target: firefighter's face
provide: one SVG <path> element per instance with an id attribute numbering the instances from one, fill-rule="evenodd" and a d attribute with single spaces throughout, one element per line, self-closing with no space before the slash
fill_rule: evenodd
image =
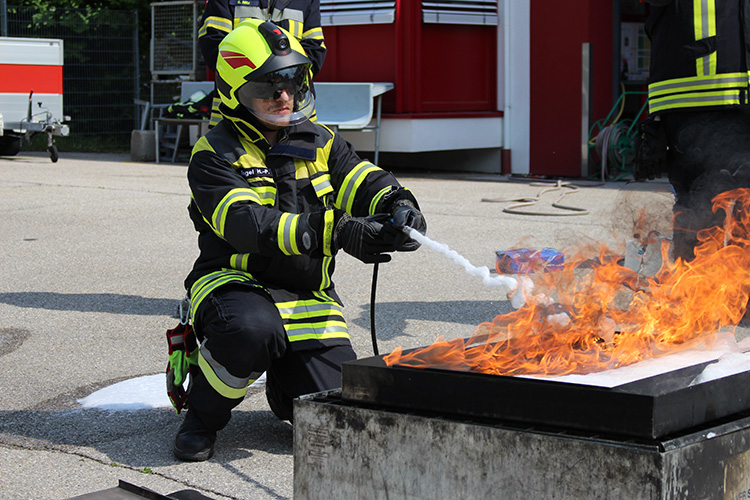
<path id="1" fill-rule="evenodd" d="M 273 129 L 279 129 L 289 125 L 289 115 L 293 113 L 294 100 L 292 95 L 286 90 L 280 90 L 278 98 L 265 99 L 251 98 L 250 103 L 251 108 L 263 123 Z M 268 116 L 274 118 L 273 122 L 263 119 L 262 116 Z"/>

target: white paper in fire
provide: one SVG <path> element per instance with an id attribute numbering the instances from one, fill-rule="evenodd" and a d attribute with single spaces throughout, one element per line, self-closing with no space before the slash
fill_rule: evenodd
<path id="1" fill-rule="evenodd" d="M 690 385 L 693 385 L 728 376 L 745 371 L 750 367 L 750 351 L 750 337 L 737 344 L 733 332 L 720 332 L 715 342 L 711 345 L 704 345 L 680 352 L 661 357 L 648 359 L 638 363 L 619 368 L 582 375 L 574 374 L 552 377 L 547 377 L 524 375 L 517 375 L 517 377 L 536 379 L 544 379 L 600 387 L 613 388 L 640 380 L 707 362 L 716 361 L 707 366 L 704 370 Z"/>

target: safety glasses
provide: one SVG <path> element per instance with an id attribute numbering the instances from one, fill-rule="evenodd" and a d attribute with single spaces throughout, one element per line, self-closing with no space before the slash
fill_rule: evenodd
<path id="1" fill-rule="evenodd" d="M 263 76 L 261 81 L 249 81 L 242 86 L 238 91 L 238 95 L 240 102 L 247 106 L 250 98 L 261 99 L 279 99 L 285 90 L 292 97 L 306 93 L 308 89 L 306 75 L 308 70 L 303 66 L 298 66 L 285 69 Z"/>

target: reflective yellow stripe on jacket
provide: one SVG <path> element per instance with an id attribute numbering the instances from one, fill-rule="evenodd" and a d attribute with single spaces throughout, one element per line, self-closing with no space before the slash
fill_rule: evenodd
<path id="1" fill-rule="evenodd" d="M 316 27 L 318 28 L 313 28 L 302 33 L 301 39 L 309 39 L 318 40 L 322 42 L 322 46 L 325 47 L 323 31 L 321 27 Z"/>
<path id="2" fill-rule="evenodd" d="M 695 76 L 660 81 L 649 85 L 649 112 L 653 113 L 677 109 L 748 104 L 747 96 L 750 80 L 747 72 L 717 74 L 717 52 L 716 50 L 695 59 Z M 717 14 L 715 0 L 693 0 L 693 37 L 696 42 L 707 41 L 717 35 Z"/>
<path id="3" fill-rule="evenodd" d="M 284 324 L 290 342 L 315 339 L 349 338 L 348 330 L 343 315 L 341 306 L 333 300 L 325 297 L 321 294 L 316 294 L 315 298 L 307 298 L 294 301 L 276 303 Z"/>
<path id="4" fill-rule="evenodd" d="M 384 195 L 392 190 L 392 187 L 388 186 L 380 190 L 373 198 L 370 204 L 369 209 L 369 215 L 375 215 L 377 208 L 377 206 Z"/>
<path id="5" fill-rule="evenodd" d="M 214 28 L 214 29 L 228 33 L 233 29 L 233 25 L 231 20 L 220 17 L 212 16 L 207 18 L 206 18 L 198 33 L 199 37 L 204 36 L 209 28 Z"/>
<path id="6" fill-rule="evenodd" d="M 195 323 L 195 314 L 202 301 L 214 290 L 220 286 L 232 282 L 244 283 L 253 286 L 262 286 L 255 280 L 251 274 L 233 269 L 226 269 L 226 268 L 203 276 L 192 285 L 189 292 L 191 302 L 190 307 L 190 317 L 192 322 Z"/>
<path id="7" fill-rule="evenodd" d="M 693 0 L 694 6 L 694 33 L 696 41 L 706 39 L 710 37 L 716 36 L 716 15 L 715 0 Z M 696 74 L 699 76 L 712 75 L 716 74 L 717 60 L 717 55 L 715 51 L 707 55 L 696 60 Z"/>
<path id="8" fill-rule="evenodd" d="M 671 109 L 709 106 L 747 104 L 746 92 L 750 83 L 750 73 L 745 72 L 682 78 L 661 81 L 649 85 L 649 112 L 652 113 Z"/>
<path id="9" fill-rule="evenodd" d="M 303 36 L 303 32 L 304 26 L 303 22 L 294 20 L 289 18 L 288 23 L 288 27 L 287 31 L 291 34 L 299 41 Z"/>
<path id="10" fill-rule="evenodd" d="M 342 183 L 335 203 L 335 207 L 343 209 L 349 213 L 352 213 L 352 207 L 354 203 L 358 188 L 362 184 L 369 173 L 379 171 L 378 167 L 367 161 L 363 161 L 350 171 Z"/>
<path id="11" fill-rule="evenodd" d="M 262 204 L 261 197 L 252 189 L 239 188 L 229 191 L 216 208 L 212 216 L 212 226 L 217 235 L 224 237 L 224 228 L 228 211 L 231 204 L 242 201 L 250 201 L 258 204 Z"/>
<path id="12" fill-rule="evenodd" d="M 288 213 L 283 213 L 279 221 L 277 232 L 277 236 L 279 248 L 285 255 L 299 255 L 302 253 L 297 244 L 297 232 L 299 223 L 300 215 Z"/>
<path id="13" fill-rule="evenodd" d="M 302 292 L 297 300 L 279 302 L 275 304 L 278 309 L 290 342 L 305 340 L 341 338 L 349 338 L 348 330 L 343 316 L 342 307 L 332 298 L 323 292 Z M 213 291 L 220 287 L 229 283 L 242 283 L 252 286 L 263 288 L 249 273 L 230 269 L 223 269 L 204 276 L 195 282 L 190 290 L 191 307 L 190 311 L 191 321 L 195 323 L 195 314 L 201 303 Z"/>

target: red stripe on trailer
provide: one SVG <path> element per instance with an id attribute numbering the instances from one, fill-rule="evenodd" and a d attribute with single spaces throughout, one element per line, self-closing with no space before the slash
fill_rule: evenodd
<path id="1" fill-rule="evenodd" d="M 0 64 L 0 93 L 29 93 L 32 89 L 35 93 L 52 94 L 63 94 L 62 73 L 62 66 L 44 65 L 26 65 Z"/>

